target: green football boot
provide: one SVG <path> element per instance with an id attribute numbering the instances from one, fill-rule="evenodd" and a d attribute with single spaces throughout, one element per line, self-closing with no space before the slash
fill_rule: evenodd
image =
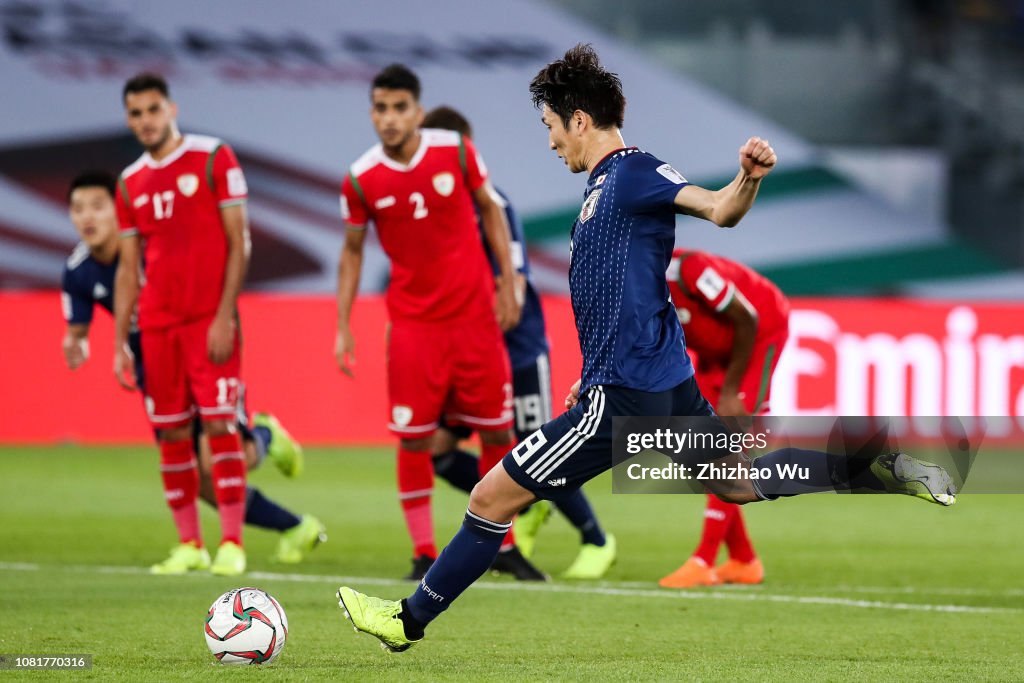
<path id="1" fill-rule="evenodd" d="M 583 544 L 576 558 L 569 568 L 561 575 L 563 579 L 595 580 L 603 577 L 616 560 L 617 554 L 617 546 L 615 537 L 611 534 L 605 534 L 606 541 L 603 547 L 591 544 Z"/>
<path id="2" fill-rule="evenodd" d="M 307 514 L 302 516 L 300 523 L 282 533 L 273 560 L 280 563 L 291 564 L 298 563 L 319 544 L 327 540 L 326 530 L 323 524 L 316 518 Z"/>
<path id="3" fill-rule="evenodd" d="M 266 413 L 256 413 L 253 418 L 253 425 L 267 428 L 271 434 L 271 440 L 267 450 L 267 456 L 284 475 L 289 478 L 296 478 L 302 473 L 304 465 L 304 459 L 302 447 L 288 432 L 273 415 Z"/>
<path id="4" fill-rule="evenodd" d="M 237 576 L 243 574 L 246 568 L 246 554 L 244 550 L 240 545 L 228 541 L 221 544 L 213 561 L 210 567 L 210 572 L 215 575 L 224 576 Z"/>
<path id="5" fill-rule="evenodd" d="M 384 649 L 394 653 L 403 652 L 422 639 L 413 640 L 406 636 L 403 622 L 398 615 L 402 612 L 401 602 L 382 599 L 365 595 L 343 585 L 336 593 L 345 616 L 352 624 L 355 631 L 370 634 L 377 638 Z"/>
<path id="6" fill-rule="evenodd" d="M 517 546 L 524 557 L 528 558 L 532 556 L 535 549 L 536 540 L 541 528 L 550 518 L 552 511 L 552 504 L 547 500 L 540 499 L 534 502 L 527 511 L 516 516 L 513 522 L 513 531 Z"/>
<path id="7" fill-rule="evenodd" d="M 871 471 L 884 485 L 887 491 L 917 497 L 944 506 L 953 506 L 956 502 L 956 486 L 947 472 L 940 466 L 916 459 L 904 453 L 893 453 L 877 457 L 870 466 Z"/>
<path id="8" fill-rule="evenodd" d="M 160 563 L 152 565 L 149 570 L 151 574 L 162 575 L 182 575 L 194 570 L 204 570 L 209 568 L 211 563 L 209 554 L 205 547 L 199 547 L 193 542 L 179 544 L 172 549 L 168 558 Z"/>

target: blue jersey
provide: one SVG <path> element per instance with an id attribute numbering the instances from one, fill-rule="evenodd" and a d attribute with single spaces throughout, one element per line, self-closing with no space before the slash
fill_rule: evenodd
<path id="1" fill-rule="evenodd" d="M 91 254 L 86 244 L 80 242 L 66 261 L 62 275 L 62 304 L 65 320 L 70 324 L 87 324 L 92 321 L 94 305 L 98 304 L 113 314 L 113 298 L 114 280 L 118 264 L 118 257 L 107 265 L 97 261 Z"/>
<path id="2" fill-rule="evenodd" d="M 520 320 L 516 327 L 508 331 L 504 335 L 512 370 L 524 368 L 534 364 L 539 356 L 549 351 L 543 314 L 540 299 L 530 279 L 530 270 L 522 226 L 516 213 L 508 199 L 501 191 L 497 190 L 502 199 L 511 234 L 510 243 L 513 267 L 526 278 L 525 296 Z M 485 236 L 483 241 L 487 256 L 496 275 L 501 273 Z"/>
<path id="3" fill-rule="evenodd" d="M 594 385 L 610 385 L 650 392 L 666 391 L 689 379 L 694 373 L 664 274 L 671 261 L 675 230 L 674 198 L 687 181 L 668 164 L 635 148 L 626 148 L 608 155 L 593 169 L 586 188 L 582 209 L 572 228 L 569 277 L 570 292 L 583 360 L 581 395 Z"/>
<path id="4" fill-rule="evenodd" d="M 62 307 L 67 324 L 90 324 L 93 318 L 93 313 L 96 303 L 113 315 L 113 302 L 114 282 L 119 260 L 118 256 L 110 263 L 104 264 L 95 259 L 88 248 L 84 243 L 79 243 L 66 261 L 62 275 Z M 135 357 L 136 379 L 141 388 L 143 384 L 142 359 L 139 333 L 133 319 L 131 332 L 129 336 L 129 346 Z"/>

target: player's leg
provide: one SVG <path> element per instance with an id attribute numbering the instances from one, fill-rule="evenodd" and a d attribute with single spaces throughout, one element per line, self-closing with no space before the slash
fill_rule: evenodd
<path id="1" fill-rule="evenodd" d="M 561 576 L 568 579 L 600 579 L 615 562 L 617 553 L 615 537 L 605 533 L 587 497 L 581 488 L 570 494 L 556 498 L 552 503 L 580 534 L 581 548 L 575 559 Z M 550 366 L 547 354 L 541 354 L 533 364 L 513 370 L 515 426 L 517 441 L 523 440 L 551 419 L 552 413 Z M 517 516 L 513 524 L 516 535 L 516 542 L 527 558 L 532 554 L 538 532 L 550 513 L 551 502 L 540 500 Z"/>
<path id="2" fill-rule="evenodd" d="M 187 363 L 187 374 L 190 391 L 198 410 L 210 448 L 210 469 L 222 534 L 221 543 L 211 568 L 212 572 L 222 575 L 238 575 L 245 571 L 246 559 L 242 544 L 242 530 L 245 514 L 246 482 L 246 462 L 237 426 L 238 394 L 240 390 L 240 345 L 237 334 L 231 356 L 224 363 L 216 364 L 209 359 L 207 349 L 209 319 L 201 319 L 181 327 L 182 347 Z"/>
<path id="3" fill-rule="evenodd" d="M 434 473 L 459 490 L 470 493 L 480 479 L 478 460 L 477 456 L 460 448 L 460 441 L 472 435 L 472 430 L 462 425 L 449 425 L 442 419 L 440 427 L 434 435 L 431 446 Z"/>
<path id="4" fill-rule="evenodd" d="M 151 566 L 151 572 L 161 574 L 182 574 L 191 570 L 208 568 L 210 561 L 201 536 L 197 504 L 199 483 L 198 468 L 189 429 L 193 412 L 186 391 L 184 361 L 180 354 L 176 330 L 149 330 L 141 341 L 143 364 L 141 374 L 147 379 L 145 402 L 150 421 L 157 433 L 160 452 L 160 466 L 165 498 L 170 508 L 180 542 L 165 561 Z"/>
<path id="5" fill-rule="evenodd" d="M 472 428 L 479 433 L 481 447 L 479 471 L 481 479 L 499 463 L 515 444 L 512 430 L 513 422 L 513 397 L 511 371 L 503 337 L 496 323 L 491 320 L 484 323 L 477 322 L 452 330 L 455 352 L 452 367 L 452 386 L 446 406 L 446 420 Z M 514 533 L 510 527 L 492 566 L 493 572 L 512 575 L 518 580 L 533 581 L 546 581 L 549 577 L 535 567 L 522 554 L 516 545 Z"/>
<path id="6" fill-rule="evenodd" d="M 659 585 L 668 588 L 688 588 L 717 585 L 722 582 L 715 566 L 720 547 L 725 540 L 735 518 L 740 512 L 740 506 L 734 503 L 724 501 L 709 493 L 705 501 L 701 536 L 695 550 L 682 566 L 659 580 Z M 699 368 L 700 377 L 698 382 L 701 392 L 711 406 L 717 405 L 724 376 L 724 368 L 719 366 L 703 366 Z"/>
<path id="7" fill-rule="evenodd" d="M 388 344 L 388 386 L 390 406 L 389 430 L 399 438 L 396 466 L 399 499 L 406 526 L 413 548 L 412 570 L 405 578 L 418 581 L 437 555 L 433 526 L 431 503 L 434 476 L 431 449 L 432 437 L 437 428 L 448 387 L 450 361 L 444 327 L 428 326 L 397 322 L 391 326 Z"/>
<path id="8" fill-rule="evenodd" d="M 788 336 L 788 331 L 784 326 L 778 333 L 765 335 L 764 339 L 755 344 L 747 371 L 741 383 L 740 392 L 746 410 L 753 415 L 764 415 L 769 409 L 771 379 Z M 745 523 L 744 513 L 738 506 L 734 506 L 724 539 L 728 552 L 728 560 L 716 569 L 718 576 L 724 583 L 757 584 L 764 581 L 764 566 L 755 551 Z"/>
<path id="9" fill-rule="evenodd" d="M 574 489 L 611 467 L 612 415 L 648 414 L 665 415 L 671 408 L 671 392 L 651 393 L 599 386 L 590 389 L 576 406 L 550 422 L 518 445 L 503 460 L 500 467 L 493 468 L 474 490 L 461 528 L 445 548 L 413 594 L 399 603 L 370 597 L 343 586 L 338 591 L 341 605 L 356 629 L 374 635 L 393 651 L 403 651 L 422 638 L 425 627 L 451 605 L 454 600 L 487 570 L 498 551 L 515 513 L 538 496 L 554 497 Z"/>
<path id="10" fill-rule="evenodd" d="M 888 440 L 877 440 L 877 447 L 846 449 L 839 454 L 788 447 L 757 457 L 757 466 L 781 474 L 773 478 L 755 479 L 746 474 L 752 465 L 746 455 L 729 450 L 685 453 L 678 457 L 688 466 L 694 467 L 713 460 L 716 465 L 743 470 L 744 474 L 737 479 L 711 479 L 705 483 L 708 490 L 724 501 L 742 504 L 819 492 L 843 490 L 867 490 L 911 495 L 939 505 L 950 506 L 956 503 L 956 486 L 947 472 L 939 466 L 918 460 L 908 455 L 887 449 Z M 692 378 L 674 389 L 675 398 L 671 415 L 709 417 L 707 430 L 720 430 L 723 438 L 728 441 L 730 430 L 714 413 Z"/>

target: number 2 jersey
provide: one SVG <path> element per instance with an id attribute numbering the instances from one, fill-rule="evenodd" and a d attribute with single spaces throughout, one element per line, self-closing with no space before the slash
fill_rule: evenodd
<path id="1" fill-rule="evenodd" d="M 494 280 L 481 245 L 472 193 L 484 185 L 488 172 L 471 142 L 452 131 L 422 129 L 419 148 L 406 166 L 387 157 L 380 144 L 373 147 L 352 165 L 341 186 L 341 211 L 349 229 L 362 229 L 373 220 L 383 249 L 391 261 L 391 278 L 386 298 L 391 320 L 433 323 L 461 322 L 475 319 L 494 320 Z"/>
<path id="2" fill-rule="evenodd" d="M 185 135 L 180 146 L 159 162 L 147 152 L 123 172 L 119 181 L 116 203 L 122 234 L 138 234 L 142 241 L 145 276 L 139 300 L 138 317 L 140 330 L 165 328 L 211 316 L 216 312 L 222 295 L 227 255 L 227 241 L 220 213 L 221 208 L 245 202 L 247 195 L 245 178 L 232 149 L 217 138 L 197 135 Z"/>

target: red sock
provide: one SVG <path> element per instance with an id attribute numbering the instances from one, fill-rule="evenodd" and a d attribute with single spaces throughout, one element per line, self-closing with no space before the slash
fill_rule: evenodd
<path id="1" fill-rule="evenodd" d="M 193 542 L 199 547 L 203 546 L 199 524 L 198 509 L 196 503 L 199 486 L 198 470 L 191 440 L 160 442 L 161 464 L 160 468 L 165 494 L 165 498 L 171 510 L 181 543 Z"/>
<path id="2" fill-rule="evenodd" d="M 222 435 L 208 437 L 212 459 L 211 471 L 222 531 L 222 542 L 231 542 L 241 545 L 242 529 L 245 513 L 246 477 L 246 465 L 240 439 L 235 432 Z"/>
<path id="3" fill-rule="evenodd" d="M 743 514 L 738 508 L 733 516 L 725 538 L 730 558 L 747 564 L 757 558 L 746 529 Z"/>
<path id="4" fill-rule="evenodd" d="M 701 541 L 694 555 L 700 558 L 710 567 L 714 566 L 717 558 L 719 548 L 729 530 L 731 519 L 739 509 L 738 505 L 722 501 L 712 494 L 708 494 L 704 514 L 704 523 Z"/>
<path id="5" fill-rule="evenodd" d="M 432 558 L 437 558 L 432 519 L 431 500 L 433 484 L 433 465 L 430 451 L 412 451 L 399 446 L 397 460 L 397 474 L 399 497 L 409 534 L 413 544 L 414 557 L 426 555 Z"/>
<path id="6" fill-rule="evenodd" d="M 506 444 L 493 445 L 489 445 L 481 443 L 481 453 L 478 464 L 479 472 L 481 478 L 501 461 L 508 452 L 512 449 L 515 444 L 510 442 Z M 503 551 L 509 549 L 514 546 L 515 542 L 514 533 L 510 527 L 503 541 L 500 550 Z"/>

